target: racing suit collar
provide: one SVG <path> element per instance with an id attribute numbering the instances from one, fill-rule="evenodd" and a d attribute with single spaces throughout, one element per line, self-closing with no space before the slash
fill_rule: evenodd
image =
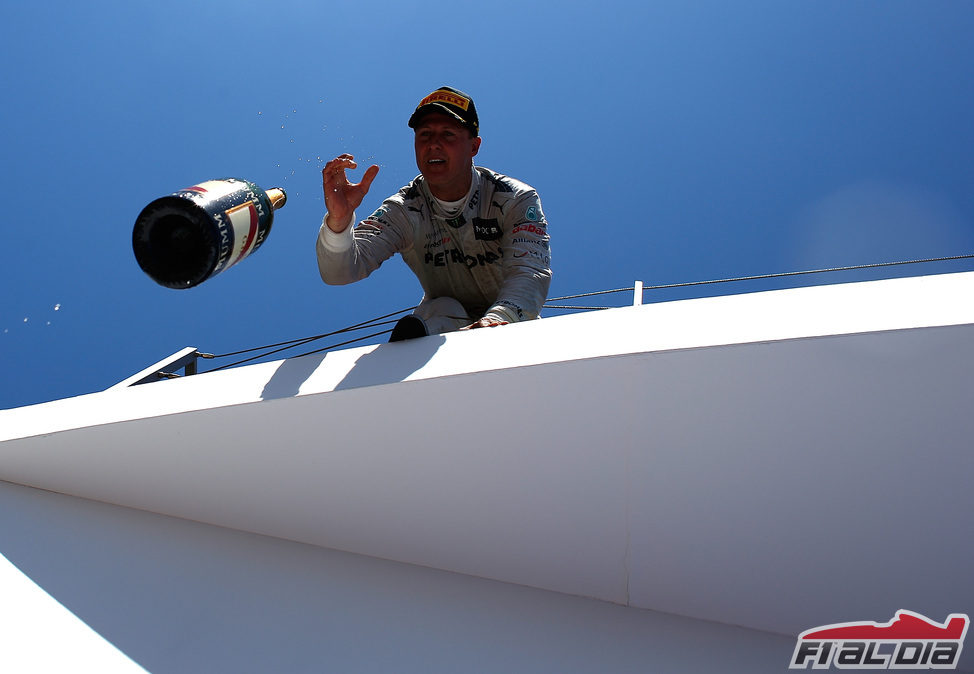
<path id="1" fill-rule="evenodd" d="M 471 185 L 467 193 L 462 199 L 452 202 L 446 202 L 434 196 L 423 178 L 420 182 L 435 215 L 442 217 L 454 217 L 464 209 L 474 193 L 479 189 L 481 180 L 480 175 L 475 166 L 471 165 L 471 172 L 472 174 Z"/>

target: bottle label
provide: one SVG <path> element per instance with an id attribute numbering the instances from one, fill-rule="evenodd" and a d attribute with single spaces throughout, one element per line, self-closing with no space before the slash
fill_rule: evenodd
<path id="1" fill-rule="evenodd" d="M 260 246 L 268 234 L 273 215 L 265 194 L 249 181 L 228 178 L 224 180 L 210 180 L 182 190 L 175 194 L 191 199 L 204 209 L 216 225 L 219 243 L 219 254 L 216 265 L 210 276 L 221 273 L 246 257 Z"/>
<path id="2" fill-rule="evenodd" d="M 226 210 L 225 214 L 233 230 L 233 244 L 223 270 L 231 267 L 249 254 L 257 240 L 259 221 L 257 208 L 254 201 L 249 201 Z"/>

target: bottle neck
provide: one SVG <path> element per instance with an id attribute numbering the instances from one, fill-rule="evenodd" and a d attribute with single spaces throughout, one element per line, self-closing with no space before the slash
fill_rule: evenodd
<path id="1" fill-rule="evenodd" d="M 273 209 L 277 210 L 284 206 L 287 200 L 286 192 L 281 188 L 274 187 L 265 191 Z"/>

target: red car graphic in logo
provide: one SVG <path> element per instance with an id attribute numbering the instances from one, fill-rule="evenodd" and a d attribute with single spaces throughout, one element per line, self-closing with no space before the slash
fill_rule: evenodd
<path id="1" fill-rule="evenodd" d="M 900 609 L 888 623 L 862 622 L 839 623 L 810 629 L 800 633 L 789 669 L 806 669 L 810 664 L 814 670 L 834 667 L 844 669 L 952 669 L 956 668 L 969 624 L 969 617 L 965 614 L 951 614 L 943 624 L 911 611 Z"/>

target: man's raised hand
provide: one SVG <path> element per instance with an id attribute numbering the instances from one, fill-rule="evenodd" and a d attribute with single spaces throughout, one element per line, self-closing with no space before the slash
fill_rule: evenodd
<path id="1" fill-rule="evenodd" d="M 323 190 L 327 211 L 326 224 L 332 231 L 339 232 L 343 231 L 348 227 L 353 212 L 362 202 L 379 170 L 377 165 L 369 166 L 360 183 L 349 183 L 345 173 L 346 169 L 356 169 L 357 165 L 352 155 L 346 153 L 328 162 L 322 170 Z"/>

